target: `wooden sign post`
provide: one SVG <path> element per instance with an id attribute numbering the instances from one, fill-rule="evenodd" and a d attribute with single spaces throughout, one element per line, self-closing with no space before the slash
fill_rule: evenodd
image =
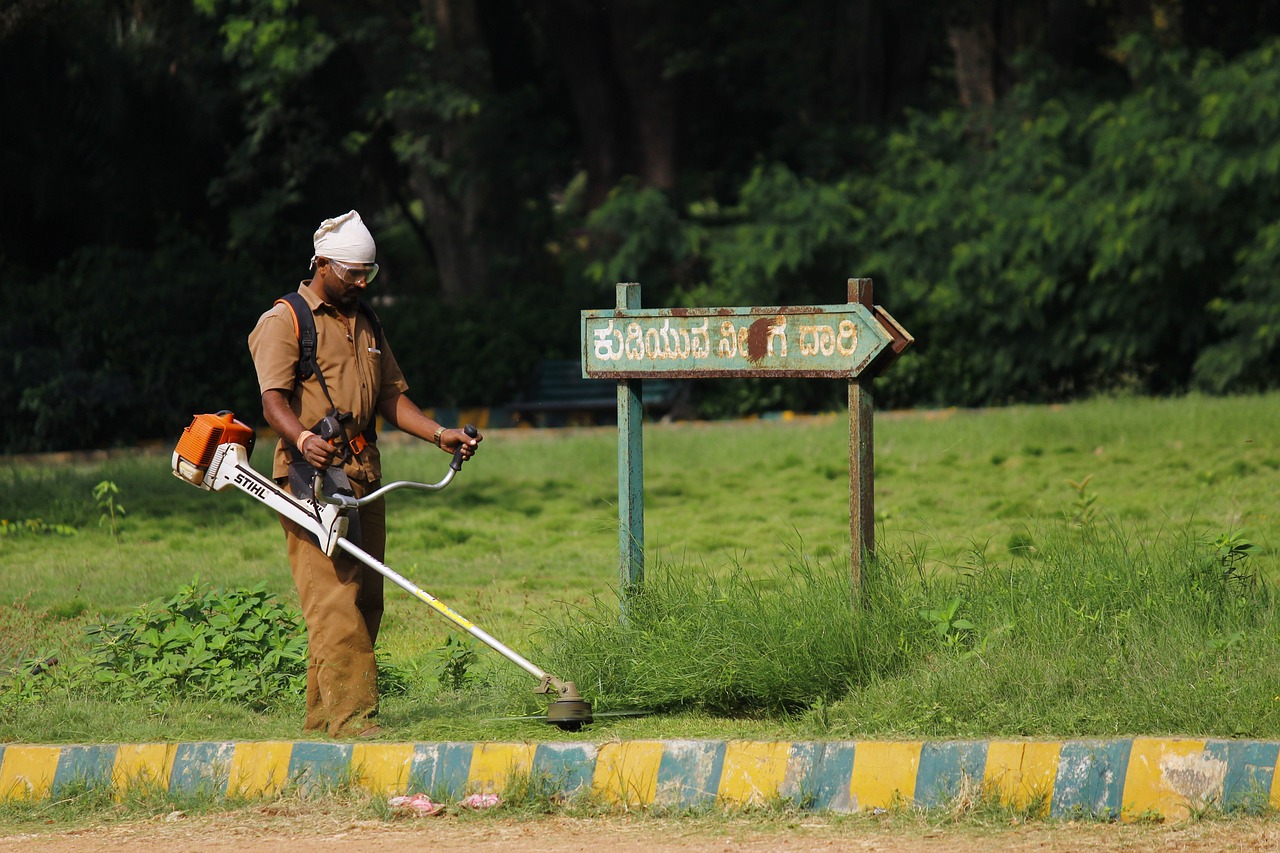
<path id="1" fill-rule="evenodd" d="M 618 283 L 615 309 L 581 311 L 581 336 L 583 377 L 618 380 L 620 582 L 624 591 L 643 579 L 643 476 L 640 380 L 650 378 L 773 377 L 802 378 L 841 378 L 849 380 L 850 492 L 851 562 L 855 585 L 859 583 L 864 555 L 874 552 L 873 450 L 871 380 L 882 372 L 914 341 L 888 313 L 873 304 L 871 279 L 849 279 L 847 304 L 832 305 L 736 308 L 640 309 L 640 284 Z"/>

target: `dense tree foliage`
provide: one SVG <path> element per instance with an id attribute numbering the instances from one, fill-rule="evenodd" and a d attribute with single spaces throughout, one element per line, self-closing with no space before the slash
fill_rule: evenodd
<path id="1" fill-rule="evenodd" d="M 376 303 L 422 404 L 500 404 L 513 399 L 540 357 L 575 357 L 579 309 L 611 305 L 614 281 L 642 281 L 645 305 L 839 303 L 847 276 L 874 276 L 878 300 L 917 336 L 918 347 L 876 386 L 884 405 L 980 404 L 1065 398 L 1105 390 L 1238 392 L 1274 386 L 1280 343 L 1280 10 L 1239 0 L 1194 4 L 1146 0 L 904 0 L 762 0 L 758 3 L 546 0 L 17 0 L 0 11 L 0 102 L 11 123 L 0 144 L 0 287 L 12 308 L 0 322 L 4 451 L 88 447 L 176 434 L 194 411 L 230 407 L 257 420 L 258 400 L 244 340 L 257 314 L 306 275 L 311 233 L 322 218 L 357 207 L 373 225 L 384 268 Z M 707 415 L 838 402 L 841 388 L 823 383 L 698 383 L 694 401 Z"/>

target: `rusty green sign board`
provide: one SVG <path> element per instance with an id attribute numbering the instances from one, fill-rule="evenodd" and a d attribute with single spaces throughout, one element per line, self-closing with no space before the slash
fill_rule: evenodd
<path id="1" fill-rule="evenodd" d="M 871 279 L 849 279 L 847 305 L 689 309 L 641 309 L 639 283 L 618 283 L 614 309 L 581 311 L 582 370 L 584 378 L 617 379 L 619 450 L 618 464 L 620 585 L 624 593 L 643 578 L 644 525 L 643 512 L 642 378 L 777 377 L 839 378 L 848 380 L 851 566 L 856 588 L 860 581 L 863 556 L 874 551 L 873 414 L 870 385 L 915 340 L 880 306 L 873 304 Z M 626 619 L 627 595 L 623 595 L 623 615 Z"/>
<path id="2" fill-rule="evenodd" d="M 633 378 L 794 377 L 855 379 L 894 341 L 866 305 L 851 303 L 836 305 L 737 308 L 589 310 L 581 313 L 582 366 L 584 378 L 615 379 Z"/>

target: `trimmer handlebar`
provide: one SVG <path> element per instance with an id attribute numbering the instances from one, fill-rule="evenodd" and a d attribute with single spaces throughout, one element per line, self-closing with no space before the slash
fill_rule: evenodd
<path id="1" fill-rule="evenodd" d="M 458 447 L 454 452 L 448 471 L 442 479 L 436 483 L 430 484 L 411 481 L 397 481 L 384 486 L 360 498 L 343 495 L 325 495 L 322 488 L 323 478 L 322 472 L 317 471 L 313 478 L 313 489 L 315 501 L 347 508 L 358 508 L 370 503 L 392 491 L 404 488 L 426 491 L 436 491 L 445 488 L 460 470 L 463 463 L 462 448 Z M 479 435 L 475 425 L 467 424 L 463 429 L 465 434 L 473 438 Z"/>
<path id="2" fill-rule="evenodd" d="M 461 445 L 455 449 L 449 468 L 454 472 L 459 472 L 464 462 Z M 470 438 L 474 438 L 478 436 L 478 431 L 476 427 L 471 424 L 464 425 L 463 432 Z"/>

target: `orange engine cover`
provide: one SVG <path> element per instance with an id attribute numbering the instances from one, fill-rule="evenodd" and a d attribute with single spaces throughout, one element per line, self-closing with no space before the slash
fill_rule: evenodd
<path id="1" fill-rule="evenodd" d="M 200 414 L 195 416 L 191 425 L 184 430 L 175 450 L 175 456 L 203 472 L 208 466 L 217 447 L 223 444 L 234 443 L 243 445 L 251 456 L 255 437 L 254 429 L 235 419 L 230 411 L 223 410 L 215 414 Z"/>

